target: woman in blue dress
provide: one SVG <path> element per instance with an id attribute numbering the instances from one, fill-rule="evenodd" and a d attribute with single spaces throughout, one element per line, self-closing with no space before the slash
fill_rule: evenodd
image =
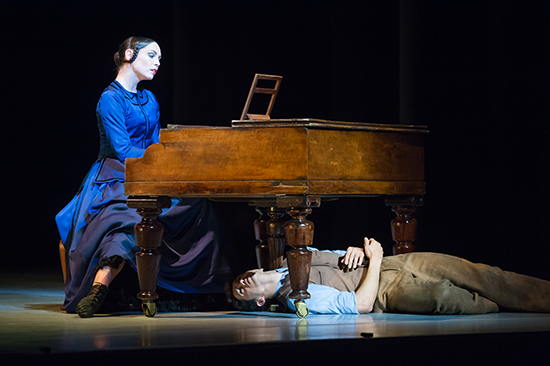
<path id="1" fill-rule="evenodd" d="M 126 264 L 135 269 L 135 254 L 139 248 L 135 246 L 134 225 L 142 219 L 134 209 L 128 209 L 123 191 L 125 178 L 124 163 L 126 158 L 141 158 L 147 147 L 159 141 L 159 105 L 151 91 L 137 89 L 140 81 L 153 79 L 160 66 L 161 52 L 159 45 L 151 39 L 140 37 L 130 37 L 123 42 L 114 57 L 118 70 L 116 78 L 103 92 L 98 102 L 96 112 L 100 138 L 99 159 L 93 164 L 75 197 L 55 218 L 67 254 L 64 310 L 68 312 L 76 312 L 82 317 L 91 317 L 99 308 L 107 296 L 110 283 Z M 221 292 L 230 272 L 219 237 L 215 214 L 209 202 L 203 199 L 173 199 L 171 208 L 161 213 L 159 220 L 164 226 L 164 237 L 159 251 L 162 255 L 158 284 L 166 289 L 178 292 Z"/>

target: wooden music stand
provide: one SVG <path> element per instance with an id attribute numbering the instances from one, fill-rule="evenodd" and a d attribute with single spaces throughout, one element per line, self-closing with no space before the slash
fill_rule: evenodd
<path id="1" fill-rule="evenodd" d="M 251 88 L 247 99 L 240 119 L 243 120 L 247 119 L 252 120 L 269 120 L 280 85 L 282 78 L 282 76 L 260 74 L 255 74 Z M 260 114 L 249 114 L 248 112 L 254 93 L 263 94 L 271 94 L 271 98 L 269 104 L 266 114 L 262 115 Z M 276 82 L 273 89 L 267 88 L 258 87 L 257 84 L 259 80 L 272 80 Z"/>

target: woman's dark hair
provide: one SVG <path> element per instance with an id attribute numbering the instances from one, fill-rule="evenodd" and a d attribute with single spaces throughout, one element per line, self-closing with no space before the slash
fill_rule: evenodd
<path id="1" fill-rule="evenodd" d="M 132 36 L 123 41 L 120 45 L 118 51 L 114 55 L 114 61 L 116 65 L 118 71 L 126 63 L 132 63 L 136 58 L 140 50 L 150 44 L 156 42 L 150 38 L 142 37 L 138 37 Z M 125 53 L 127 49 L 133 49 L 133 56 L 131 60 L 127 61 L 125 57 Z"/>

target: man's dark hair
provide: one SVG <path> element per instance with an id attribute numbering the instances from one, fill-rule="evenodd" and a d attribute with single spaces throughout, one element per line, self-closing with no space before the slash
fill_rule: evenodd
<path id="1" fill-rule="evenodd" d="M 273 298 L 267 299 L 264 305 L 260 306 L 257 305 L 256 300 L 242 300 L 238 299 L 233 295 L 232 288 L 232 282 L 225 283 L 225 292 L 227 301 L 237 310 L 244 311 L 265 311 L 269 310 L 271 305 L 279 303 Z"/>

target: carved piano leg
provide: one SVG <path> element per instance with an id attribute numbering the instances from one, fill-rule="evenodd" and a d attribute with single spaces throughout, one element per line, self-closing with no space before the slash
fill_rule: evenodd
<path id="1" fill-rule="evenodd" d="M 392 237 L 395 243 L 393 247 L 393 253 L 394 255 L 412 252 L 415 250 L 416 228 L 417 221 L 412 216 L 416 209 L 416 207 L 422 205 L 422 198 L 413 196 L 409 197 L 394 197 L 386 199 L 386 206 L 392 206 L 392 211 L 397 215 L 391 222 Z"/>
<path id="2" fill-rule="evenodd" d="M 286 213 L 285 209 L 277 207 L 270 207 L 267 212 L 270 218 L 266 227 L 268 236 L 268 243 L 270 262 L 269 270 L 279 268 L 283 259 L 286 244 L 285 237 L 285 224 L 283 217 Z"/>
<path id="3" fill-rule="evenodd" d="M 145 315 L 149 317 L 155 316 L 157 311 L 155 301 L 158 297 L 156 290 L 160 260 L 160 255 L 156 249 L 160 246 L 163 233 L 163 227 L 156 219 L 161 212 L 161 208 L 169 207 L 169 199 L 165 198 L 156 199 L 158 198 L 129 197 L 127 203 L 129 208 L 136 208 L 138 213 L 142 217 L 142 221 L 135 225 L 135 233 L 136 245 L 142 249 L 136 255 L 136 261 L 140 291 L 137 296 L 142 302 L 142 308 Z"/>
<path id="4" fill-rule="evenodd" d="M 262 207 L 256 207 L 256 211 L 260 214 L 259 218 L 254 221 L 254 226 L 255 238 L 260 242 L 255 246 L 257 263 L 259 269 L 260 268 L 269 269 L 270 263 L 271 263 L 269 254 L 269 250 L 267 240 L 268 235 L 266 226 L 268 221 L 265 216 L 267 209 Z"/>
<path id="5" fill-rule="evenodd" d="M 288 297 L 295 299 L 296 313 L 301 318 L 305 318 L 310 313 L 304 301 L 312 296 L 307 291 L 311 266 L 312 254 L 307 248 L 313 241 L 314 226 L 312 222 L 308 221 L 305 217 L 311 212 L 311 208 L 292 208 L 288 210 L 288 214 L 293 218 L 285 223 L 285 228 L 286 240 L 292 248 L 287 254 L 292 291 Z"/>

